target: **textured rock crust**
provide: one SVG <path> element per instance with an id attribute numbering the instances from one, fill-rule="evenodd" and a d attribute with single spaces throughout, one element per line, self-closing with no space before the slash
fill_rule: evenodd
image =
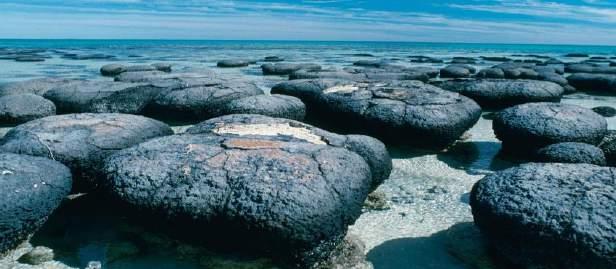
<path id="1" fill-rule="evenodd" d="M 0 123 L 21 123 L 40 118 L 57 114 L 56 113 L 56 106 L 50 101 L 37 95 L 31 94 L 22 94 L 18 95 L 9 95 L 0 97 Z"/>
<path id="2" fill-rule="evenodd" d="M 565 90 L 560 86 L 551 82 L 531 80 L 486 79 L 479 80 L 453 80 L 435 84 L 443 89 L 459 93 L 473 99 L 483 107 L 490 108 L 501 108 L 531 102 L 559 102 Z"/>
<path id="3" fill-rule="evenodd" d="M 43 78 L 41 79 L 35 79 L 17 82 L 8 83 L 0 87 L 0 96 L 19 94 L 28 94 L 43 95 L 49 90 L 53 88 L 59 87 L 65 84 L 74 82 L 79 80 L 66 79 L 52 78 Z"/>
<path id="4" fill-rule="evenodd" d="M 0 153 L 0 189 L 2 193 L 0 197 L 0 255 L 16 247 L 41 227 L 51 213 L 59 206 L 61 201 L 71 191 L 71 174 L 68 168 L 57 162 L 43 158 L 9 153 Z"/>
<path id="5" fill-rule="evenodd" d="M 531 163 L 508 169 L 486 177 L 475 184 L 471 194 L 471 206 L 475 222 L 500 254 L 518 266 L 538 266 L 542 268 L 616 268 L 616 183 L 616 169 L 584 164 L 541 164 Z"/>
<path id="6" fill-rule="evenodd" d="M 560 163 L 584 163 L 606 166 L 606 158 L 604 152 L 599 148 L 590 144 L 573 142 L 566 142 L 549 145 L 541 149 L 537 152 L 537 162 Z"/>
<path id="7" fill-rule="evenodd" d="M 0 150 L 4 151 L 45 157 L 56 160 L 70 167 L 78 187 L 96 185 L 102 164 L 103 159 L 118 150 L 129 147 L 155 137 L 173 134 L 172 130 L 164 123 L 140 116 L 121 114 L 72 114 L 46 117 L 17 126 L 7 133 L 0 141 Z"/>
<path id="8" fill-rule="evenodd" d="M 307 104 L 309 112 L 320 113 L 329 120 L 356 128 L 360 131 L 383 138 L 428 147 L 438 147 L 452 143 L 477 122 L 481 112 L 480 107 L 472 100 L 459 94 L 446 91 L 418 81 L 401 81 L 378 83 L 362 83 L 337 80 L 298 80 L 279 84 L 273 87 L 272 92 L 295 96 L 301 99 Z"/>
<path id="9" fill-rule="evenodd" d="M 256 114 L 280 118 L 285 118 L 300 121 L 304 119 L 306 112 L 306 108 L 304 104 L 300 99 L 290 96 L 273 94 L 275 95 L 257 95 L 234 100 L 225 104 L 221 111 L 220 115 L 239 114 Z"/>
<path id="10" fill-rule="evenodd" d="M 616 74 L 598 74 L 580 73 L 571 75 L 567 79 L 570 84 L 578 90 L 587 91 L 597 91 L 612 92 L 616 92 Z"/>
<path id="11" fill-rule="evenodd" d="M 299 122 L 256 115 L 231 115 L 206 121 L 188 130 L 187 134 L 158 138 L 119 152 L 108 159 L 105 166 L 110 192 L 123 201 L 137 208 L 170 218 L 174 223 L 186 222 L 194 225 L 204 237 L 239 238 L 260 250 L 276 250 L 295 255 L 312 249 L 324 242 L 342 238 L 348 226 L 360 215 L 362 204 L 369 192 L 387 177 L 391 168 L 391 161 L 383 144 L 372 138 L 361 136 L 343 136 L 332 134 Z"/>
<path id="12" fill-rule="evenodd" d="M 59 113 L 120 113 L 137 114 L 141 112 L 156 96 L 162 92 L 165 88 L 150 84 L 141 84 L 104 81 L 79 81 L 70 83 L 51 89 L 45 93 L 44 97 L 52 101 L 56 106 Z"/>
<path id="13" fill-rule="evenodd" d="M 603 117 L 589 109 L 573 105 L 554 103 L 530 103 L 512 107 L 497 113 L 493 122 L 493 128 L 498 139 L 502 141 L 505 150 L 522 152 L 527 151 L 534 151 L 547 145 L 565 142 L 579 142 L 594 145 L 599 144 L 607 132 L 607 122 Z"/>
<path id="14" fill-rule="evenodd" d="M 300 64 L 282 63 L 272 64 L 268 63 L 261 66 L 263 74 L 266 75 L 289 75 L 294 72 L 301 70 L 316 71 L 321 70 L 321 66 L 316 64 L 310 64 L 308 63 L 304 64 Z"/>
<path id="15" fill-rule="evenodd" d="M 605 155 L 607 161 L 607 165 L 612 166 L 616 166 L 616 131 L 612 130 L 611 129 L 608 133 L 603 139 L 599 145 L 599 146 L 603 151 Z"/>

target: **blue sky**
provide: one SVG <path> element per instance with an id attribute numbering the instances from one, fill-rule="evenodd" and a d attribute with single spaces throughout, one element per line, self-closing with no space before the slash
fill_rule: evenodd
<path id="1" fill-rule="evenodd" d="M 243 1 L 217 0 L 80 0 L 0 0 L 0 38 L 112 38 L 147 39 L 214 39 L 285 40 L 350 40 L 397 41 L 519 43 L 616 45 L 616 0 L 545 1 L 541 0 L 451 0 L 432 1 L 400 0 L 289 0 Z"/>

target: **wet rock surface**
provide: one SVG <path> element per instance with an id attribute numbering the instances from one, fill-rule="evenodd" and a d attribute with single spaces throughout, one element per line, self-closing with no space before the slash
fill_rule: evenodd
<path id="1" fill-rule="evenodd" d="M 504 150 L 520 152 L 536 150 L 547 145 L 563 142 L 580 142 L 595 145 L 599 144 L 603 138 L 607 133 L 607 125 L 606 121 L 603 117 L 589 109 L 569 104 L 547 103 L 530 103 L 512 107 L 497 113 L 493 123 L 493 128 L 497 137 L 503 142 Z"/>
<path id="2" fill-rule="evenodd" d="M 438 147 L 451 143 L 457 139 L 478 120 L 481 110 L 474 101 L 455 93 L 448 92 L 427 84 L 417 81 L 380 83 L 362 83 L 334 80 L 305 80 L 281 83 L 272 88 L 272 92 L 295 96 L 301 99 L 307 104 L 309 111 L 319 111 L 325 115 L 331 120 L 336 119 L 336 123 L 345 123 L 352 126 L 361 126 L 361 131 L 387 139 L 402 141 L 406 144 L 420 144 L 427 147 L 434 146 Z"/>
<path id="3" fill-rule="evenodd" d="M 4 124 L 11 123 L 21 123 L 40 118 L 57 114 L 56 113 L 56 106 L 50 101 L 37 95 L 31 94 L 22 94 L 18 95 L 9 95 L 0 97 L 0 123 Z"/>
<path id="4" fill-rule="evenodd" d="M 487 79 L 482 79 L 478 80 L 451 80 L 434 84 L 443 89 L 459 93 L 474 100 L 483 107 L 488 108 L 500 108 L 509 107 L 515 105 L 533 102 L 559 102 L 565 90 L 559 85 L 549 82 L 530 80 Z"/>
<path id="5" fill-rule="evenodd" d="M 471 204 L 475 222 L 500 254 L 517 266 L 537 266 L 547 268 L 613 268 L 616 264 L 616 247 L 613 243 L 616 239 L 616 199 L 614 185 L 616 170 L 587 164 L 537 164 L 531 163 L 502 171 L 481 180 L 475 185 L 471 194 Z"/>
<path id="6" fill-rule="evenodd" d="M 209 240 L 218 235 L 227 238 L 241 238 L 250 245 L 254 244 L 260 249 L 271 249 L 304 257 L 299 254 L 320 246 L 322 241 L 337 241 L 360 214 L 362 203 L 374 185 L 378 185 L 390 173 L 382 168 L 391 162 L 381 143 L 371 138 L 335 135 L 298 122 L 255 115 L 232 115 L 207 121 L 188 130 L 186 135 L 177 135 L 151 140 L 129 149 L 118 152 L 106 161 L 107 187 L 119 199 L 137 208 L 172 218 L 174 223 L 186 223 L 196 225 L 183 227 L 208 227 Z M 374 154 L 366 159 L 360 154 L 373 153 L 380 150 L 379 168 L 371 162 L 378 157 Z M 178 177 L 185 180 L 177 181 Z"/>
<path id="7" fill-rule="evenodd" d="M 173 134 L 172 130 L 164 123 L 140 116 L 110 113 L 94 114 L 84 113 L 45 117 L 18 126 L 9 131 L 0 141 L 0 151 L 10 152 L 44 157 L 58 161 L 71 168 L 75 181 L 76 187 L 90 188 L 97 185 L 99 178 L 103 159 L 118 150 L 129 147 L 155 137 Z"/>
<path id="8" fill-rule="evenodd" d="M 538 150 L 536 158 L 538 162 L 557 163 L 582 163 L 600 165 L 606 165 L 606 160 L 604 152 L 599 148 L 590 144 L 573 142 L 565 142 L 550 145 Z"/>
<path id="9" fill-rule="evenodd" d="M 72 182 L 69 169 L 57 162 L 44 158 L 6 153 L 0 153 L 0 186 L 3 191 L 0 202 L 0 254 L 15 248 L 41 227 L 52 212 L 57 208 L 64 197 L 69 194 Z"/>

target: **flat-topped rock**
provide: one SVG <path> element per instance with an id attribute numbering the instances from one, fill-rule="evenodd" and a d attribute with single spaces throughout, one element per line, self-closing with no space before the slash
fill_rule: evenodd
<path id="1" fill-rule="evenodd" d="M 557 163 L 582 163 L 600 165 L 606 165 L 606 158 L 604 152 L 599 148 L 593 145 L 575 142 L 564 142 L 547 146 L 538 150 L 536 158 L 538 162 Z"/>
<path id="2" fill-rule="evenodd" d="M 288 75 L 299 70 L 303 70 L 314 71 L 321 70 L 321 66 L 316 64 L 304 63 L 300 64 L 284 63 L 278 63 L 274 64 L 268 63 L 261 66 L 263 74 L 266 75 Z"/>
<path id="3" fill-rule="evenodd" d="M 277 93 L 295 96 L 303 100 L 306 104 L 310 113 L 319 114 L 326 120 L 344 126 L 352 126 L 359 131 L 379 137 L 409 144 L 420 144 L 427 147 L 439 147 L 453 142 L 457 139 L 478 120 L 481 110 L 477 104 L 469 98 L 417 81 L 404 81 L 363 83 L 337 80 L 298 80 L 281 83 L 272 88 L 272 93 Z"/>
<path id="4" fill-rule="evenodd" d="M 155 137 L 169 135 L 174 132 L 165 124 L 158 121 L 140 116 L 124 114 L 107 113 L 95 114 L 86 113 L 82 114 L 72 114 L 46 117 L 28 122 L 11 129 L 0 141 L 0 151 L 45 157 L 56 160 L 71 168 L 77 186 L 91 187 L 97 185 L 99 178 L 103 159 L 118 150 L 129 147 Z"/>
<path id="5" fill-rule="evenodd" d="M 616 267 L 616 195 L 615 182 L 616 169 L 586 164 L 543 164 L 531 163 L 501 171 L 486 177 L 475 184 L 471 193 L 470 202 L 475 222 L 497 252 L 519 268 L 570 268 L 574 269 L 591 268 L 604 269 Z"/>
<path id="6" fill-rule="evenodd" d="M 258 86 L 253 83 L 233 80 L 234 79 L 196 79 L 189 83 L 183 82 L 177 84 L 171 81 L 175 86 L 170 87 L 162 93 L 158 95 L 150 105 L 148 111 L 158 114 L 163 114 L 180 118 L 190 118 L 203 120 L 222 115 L 222 110 L 229 102 L 246 97 L 264 94 Z"/>
<path id="7" fill-rule="evenodd" d="M 0 153 L 0 189 L 2 193 L 0 197 L 0 254 L 15 248 L 21 243 L 25 241 L 43 225 L 47 219 L 70 191 L 72 182 L 70 170 L 60 163 L 44 158 L 7 153 Z"/>
<path id="8" fill-rule="evenodd" d="M 607 132 L 607 122 L 603 117 L 589 109 L 574 105 L 555 103 L 530 103 L 512 107 L 497 113 L 493 123 L 493 128 L 498 139 L 503 140 L 503 146 L 506 150 L 523 152 L 526 151 L 533 151 L 548 145 L 564 142 L 578 142 L 596 145 L 603 139 Z"/>
<path id="9" fill-rule="evenodd" d="M 319 248 L 323 243 L 340 241 L 347 229 L 360 215 L 363 202 L 370 191 L 387 177 L 391 168 L 391 162 L 384 145 L 377 140 L 363 136 L 343 136 L 330 133 L 299 122 L 256 115 L 231 115 L 206 121 L 188 130 L 188 134 L 170 136 L 149 141 L 119 152 L 108 159 L 105 166 L 108 190 L 123 202 L 156 216 L 163 216 L 175 225 L 179 225 L 196 240 L 215 241 L 219 240 L 234 248 L 246 248 L 258 251 L 276 251 L 279 259 L 303 259 L 305 253 L 317 248 L 321 251 L 330 251 L 329 247 Z M 234 244 L 235 240 L 246 241 L 242 246 Z M 372 167 L 371 160 L 377 162 Z"/>
<path id="10" fill-rule="evenodd" d="M 564 89 L 555 83 L 542 81 L 530 80 L 485 79 L 478 80 L 452 80 L 436 83 L 435 85 L 446 90 L 457 92 L 471 98 L 477 102 L 483 107 L 488 108 L 501 108 L 531 102 L 559 102 L 564 93 Z"/>
<path id="11" fill-rule="evenodd" d="M 55 105 L 50 101 L 37 95 L 31 94 L 21 94 L 19 95 L 9 95 L 0 97 L 0 123 L 21 123 L 40 118 L 48 116 L 55 115 L 56 111 Z"/>
<path id="12" fill-rule="evenodd" d="M 305 104 L 298 98 L 290 96 L 274 94 L 272 95 L 266 95 L 256 95 L 233 100 L 224 105 L 221 110 L 221 115 L 238 114 L 256 114 L 279 118 L 285 118 L 300 121 L 304 119 L 306 112 Z"/>
<path id="13" fill-rule="evenodd" d="M 612 93 L 612 92 L 616 92 L 616 74 L 599 74 L 581 73 L 577 73 L 567 77 L 567 79 L 570 85 L 574 87 L 578 90 L 585 91 L 600 91 Z"/>
<path id="14" fill-rule="evenodd" d="M 72 79 L 50 78 L 44 78 L 40 79 L 34 79 L 23 81 L 9 83 L 4 85 L 0 86 L 0 96 L 10 95 L 17 94 L 30 94 L 43 95 L 49 90 L 53 88 L 77 81 Z"/>
<path id="15" fill-rule="evenodd" d="M 252 61 L 248 60 L 233 59 L 231 60 L 222 60 L 217 62 L 217 66 L 223 68 L 230 68 L 245 67 L 250 65 Z"/>
<path id="16" fill-rule="evenodd" d="M 145 84 L 103 81 L 77 81 L 62 86 L 51 89 L 45 93 L 44 97 L 52 101 L 56 106 L 59 113 L 118 113 L 139 114 L 155 97 L 167 88 L 158 86 L 151 84 Z"/>
<path id="17" fill-rule="evenodd" d="M 469 77 L 473 74 L 474 74 L 476 70 L 472 67 L 467 65 L 461 64 L 452 64 L 454 65 L 449 65 L 445 67 L 440 70 L 440 74 L 441 78 L 462 78 Z"/>

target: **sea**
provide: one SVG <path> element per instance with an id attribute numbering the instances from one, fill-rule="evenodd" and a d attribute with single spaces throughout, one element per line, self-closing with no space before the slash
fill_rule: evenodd
<path id="1" fill-rule="evenodd" d="M 108 63 L 133 64 L 145 64 L 161 62 L 172 64 L 174 72 L 201 70 L 210 70 L 256 83 L 266 92 L 274 85 L 288 78 L 279 76 L 263 76 L 259 64 L 241 68 L 224 69 L 216 68 L 217 61 L 227 59 L 259 60 L 267 56 L 280 56 L 287 62 L 316 63 L 327 69 L 338 69 L 350 66 L 356 61 L 380 59 L 404 66 L 418 66 L 443 67 L 443 63 L 411 63 L 408 56 L 427 56 L 442 59 L 446 62 L 455 57 L 471 57 L 479 60 L 473 65 L 479 69 L 500 63 L 482 60 L 480 56 L 500 56 L 520 60 L 555 58 L 567 63 L 586 59 L 565 57 L 568 53 L 582 53 L 597 57 L 616 57 L 616 46 L 441 43 L 395 42 L 267 41 L 153 40 L 0 40 L 0 56 L 4 52 L 30 50 L 46 59 L 42 62 L 18 62 L 8 59 L 0 61 L 0 84 L 36 78 L 57 77 L 110 80 L 100 75 L 100 67 Z M 349 234 L 358 239 L 365 247 L 366 258 L 376 269 L 419 268 L 507 268 L 489 255 L 478 232 L 474 226 L 469 204 L 469 193 L 474 183 L 487 175 L 517 164 L 499 157 L 500 143 L 493 133 L 490 111 L 486 111 L 477 124 L 468 132 L 467 139 L 444 151 L 435 152 L 389 147 L 393 160 L 393 170 L 389 179 L 376 190 L 386 198 L 386 206 L 380 210 L 366 210 L 349 230 Z M 284 268 L 265 257 L 247 257 L 230 253 L 221 253 L 203 246 L 191 245 L 148 230 L 126 218 L 114 215 L 114 210 L 90 201 L 86 197 L 58 210 L 41 230 L 31 240 L 31 244 L 46 246 L 54 249 L 56 260 L 73 267 L 83 268 L 91 261 L 100 261 L 107 269 L 148 268 Z M 575 93 L 564 97 L 563 102 L 591 108 L 598 106 L 616 106 L 616 96 Z M 616 129 L 616 118 L 607 118 L 609 129 Z M 78 59 L 66 55 L 89 56 L 95 54 L 102 57 Z M 186 126 L 174 126 L 179 133 Z"/>

